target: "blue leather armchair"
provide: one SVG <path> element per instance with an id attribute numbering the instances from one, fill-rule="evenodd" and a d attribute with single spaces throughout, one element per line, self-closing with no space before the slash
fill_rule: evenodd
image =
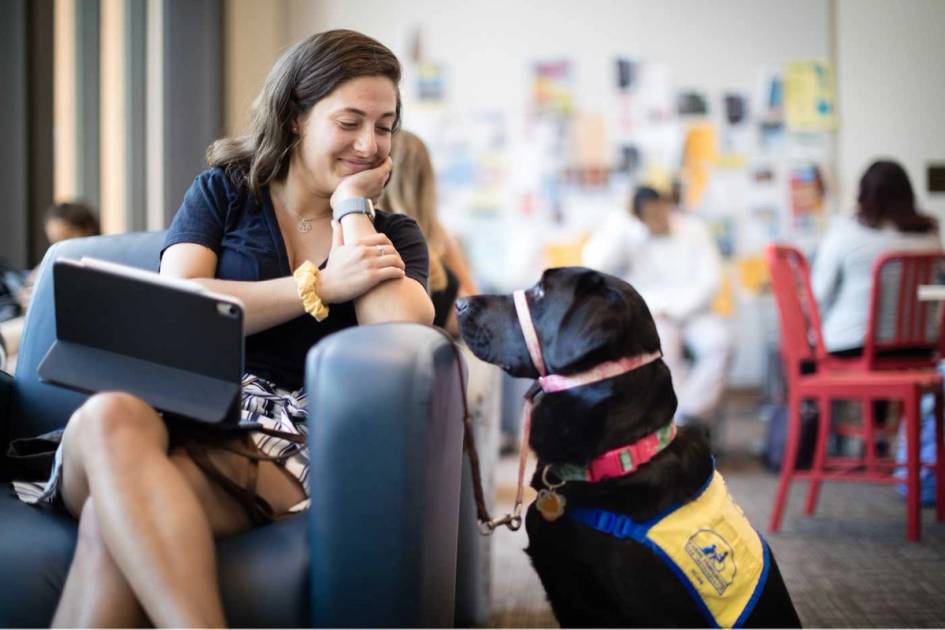
<path id="1" fill-rule="evenodd" d="M 330 626 L 453 626 L 461 471 L 463 379 L 451 344 L 433 328 L 409 324 L 389 324 L 352 328 L 327 338 L 309 352 L 305 384 L 316 407 L 309 424 L 312 459 L 312 507 L 308 512 L 217 542 L 219 573 L 228 622 L 234 626 L 273 627 Z M 35 370 L 55 336 L 50 260 L 88 255 L 156 270 L 163 233 L 155 232 L 68 240 L 53 247 L 45 258 L 25 327 L 15 377 L 0 372 L 0 452 L 5 453 L 10 439 L 40 434 L 62 426 L 85 396 L 39 382 Z M 70 518 L 20 503 L 4 483 L 0 495 L 0 627 L 48 626 L 64 582 L 75 543 L 76 523 Z M 3 461 L 2 481 L 11 478 L 10 461 Z"/>

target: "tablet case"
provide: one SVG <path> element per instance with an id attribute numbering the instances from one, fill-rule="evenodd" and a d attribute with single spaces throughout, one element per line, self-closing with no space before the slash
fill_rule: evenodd
<path id="1" fill-rule="evenodd" d="M 81 262 L 65 259 L 53 263 L 56 339 L 38 368 L 39 377 L 44 381 L 85 392 L 124 391 L 139 397 L 167 415 L 231 428 L 239 422 L 241 383 L 244 363 L 243 308 L 238 300 L 208 292 L 195 283 L 162 277 L 156 273 L 83 257 Z"/>

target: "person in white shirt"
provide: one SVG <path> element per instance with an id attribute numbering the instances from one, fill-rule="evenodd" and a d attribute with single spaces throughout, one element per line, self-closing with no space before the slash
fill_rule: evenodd
<path id="1" fill-rule="evenodd" d="M 862 353 L 867 325 L 873 266 L 882 253 L 905 250 L 940 250 L 941 244 L 936 219 L 917 212 L 913 190 L 907 174 L 898 163 L 890 161 L 876 161 L 867 169 L 861 179 L 856 214 L 836 220 L 825 235 L 814 257 L 811 278 L 814 295 L 820 309 L 825 346 L 829 352 L 848 356 Z"/>
<path id="2" fill-rule="evenodd" d="M 673 210 L 669 202 L 653 188 L 639 187 L 632 200 L 632 215 L 624 211 L 613 213 L 592 236 L 584 247 L 582 258 L 585 265 L 622 278 L 634 286 L 647 303 L 656 322 L 664 359 L 671 371 L 678 402 L 677 419 L 678 424 L 697 423 L 705 425 L 711 420 L 725 386 L 727 369 L 732 349 L 731 335 L 725 321 L 709 309 L 722 279 L 720 257 L 715 243 L 704 223 L 695 217 Z M 692 363 L 685 361 L 684 346 L 692 356 Z"/>

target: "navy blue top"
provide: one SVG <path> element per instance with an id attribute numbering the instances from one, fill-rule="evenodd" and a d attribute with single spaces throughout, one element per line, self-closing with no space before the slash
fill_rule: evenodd
<path id="1" fill-rule="evenodd" d="M 268 186 L 263 186 L 258 197 L 233 182 L 219 166 L 199 174 L 187 193 L 168 230 L 161 253 L 176 243 L 196 243 L 213 250 L 218 258 L 216 278 L 241 281 L 262 281 L 291 275 L 286 248 L 273 207 Z M 330 305 L 330 316 L 320 323 L 308 314 L 245 337 L 245 370 L 287 389 L 300 389 L 303 383 L 305 358 L 309 349 L 326 335 L 357 324 L 353 301 Z M 405 263 L 407 277 L 413 278 L 426 288 L 428 276 L 428 250 L 420 228 L 413 219 L 404 215 L 377 211 L 374 225 L 377 231 L 387 235 Z M 319 267 L 324 268 L 327 258 Z"/>

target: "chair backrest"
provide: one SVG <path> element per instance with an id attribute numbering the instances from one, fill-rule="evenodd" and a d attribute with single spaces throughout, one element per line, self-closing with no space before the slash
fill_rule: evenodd
<path id="1" fill-rule="evenodd" d="M 945 355 L 945 336 L 941 333 L 945 322 L 945 304 L 941 301 L 919 301 L 917 288 L 923 284 L 941 284 L 945 279 L 945 251 L 910 252 L 888 252 L 881 256 L 874 265 L 868 324 L 864 347 L 864 358 L 867 369 L 926 368 L 932 366 Z"/>
<path id="2" fill-rule="evenodd" d="M 810 282 L 810 268 L 806 258 L 797 248 L 779 244 L 771 244 L 766 249 L 772 288 L 778 308 L 781 326 L 781 353 L 787 365 L 789 379 L 800 373 L 804 363 L 813 363 L 825 356 L 819 313 Z"/>
<path id="3" fill-rule="evenodd" d="M 43 259 L 26 318 L 18 354 L 11 412 L 12 421 L 5 439 L 36 435 L 64 426 L 73 411 L 86 399 L 86 395 L 43 383 L 38 379 L 37 368 L 55 339 L 55 315 L 52 280 L 52 262 L 61 258 L 79 259 L 83 256 L 90 256 L 156 271 L 159 266 L 159 254 L 164 238 L 164 232 L 147 232 L 108 236 L 100 236 L 65 240 L 53 246 Z"/>

